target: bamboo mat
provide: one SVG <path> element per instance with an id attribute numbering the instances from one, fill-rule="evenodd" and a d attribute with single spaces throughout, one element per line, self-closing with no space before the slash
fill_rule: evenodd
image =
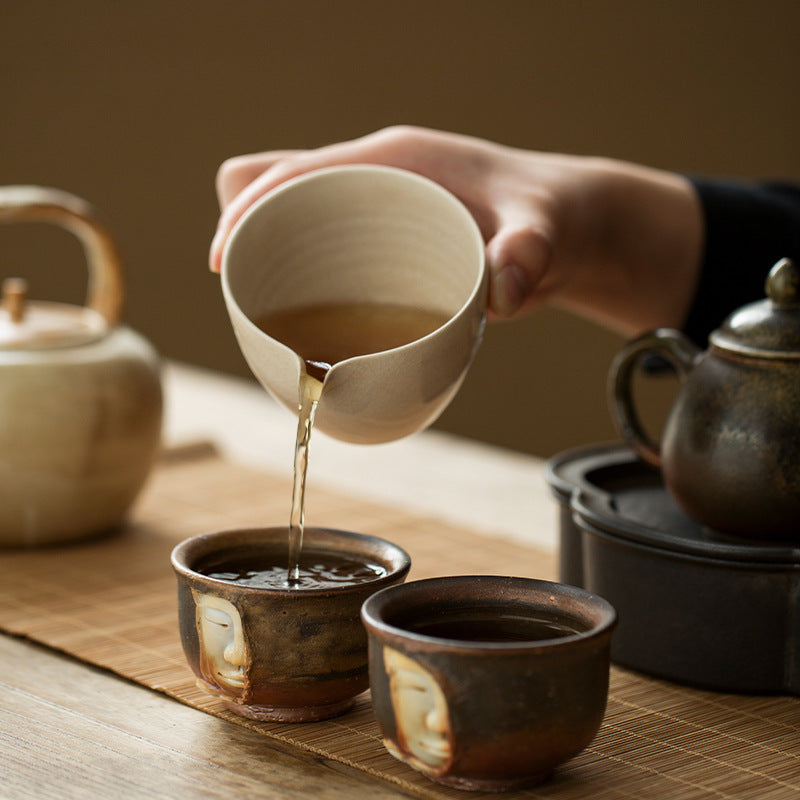
<path id="1" fill-rule="evenodd" d="M 175 583 L 168 560 L 174 543 L 199 532 L 239 525 L 280 524 L 287 517 L 290 479 L 222 461 L 210 447 L 200 446 L 165 456 L 137 506 L 131 522 L 120 534 L 73 546 L 0 553 L 0 630 L 26 637 L 112 671 L 207 712 L 390 781 L 423 798 L 490 797 L 440 787 L 389 756 L 382 746 L 367 694 L 360 697 L 354 709 L 338 719 L 308 724 L 258 723 L 236 716 L 196 688 L 178 641 Z M 608 800 L 698 798 L 755 798 L 765 800 L 800 797 L 800 702 L 797 698 L 739 696 L 691 690 L 613 667 L 607 714 L 597 738 L 583 753 L 557 770 L 550 782 L 512 797 Z M 308 523 L 360 531 L 388 538 L 409 550 L 413 563 L 410 579 L 446 574 L 510 574 L 544 578 L 555 577 L 554 558 L 540 551 L 322 489 L 309 486 Z"/>

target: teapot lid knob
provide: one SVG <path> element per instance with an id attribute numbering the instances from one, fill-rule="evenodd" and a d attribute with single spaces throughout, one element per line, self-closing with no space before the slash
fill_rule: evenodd
<path id="1" fill-rule="evenodd" d="M 2 304 L 8 315 L 12 323 L 21 323 L 25 315 L 28 290 L 28 284 L 24 279 L 18 278 L 6 278 L 2 284 Z"/>
<path id="2" fill-rule="evenodd" d="M 800 304 L 800 273 L 792 260 L 788 258 L 783 258 L 774 265 L 770 271 L 766 283 L 766 293 L 776 306 L 791 306 Z"/>
<path id="3" fill-rule="evenodd" d="M 771 269 L 766 280 L 766 291 L 768 298 L 744 306 L 731 314 L 719 329 L 710 334 L 710 342 L 718 348 L 747 356 L 762 358 L 800 360 L 800 271 L 790 258 L 782 258 Z"/>

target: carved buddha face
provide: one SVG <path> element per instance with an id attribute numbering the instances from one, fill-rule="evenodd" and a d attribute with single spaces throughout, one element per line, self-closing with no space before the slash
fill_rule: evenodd
<path id="1" fill-rule="evenodd" d="M 390 694 L 397 728 L 398 744 L 405 752 L 430 768 L 438 769 L 446 765 L 452 756 L 449 716 L 446 700 L 434 676 L 417 662 L 390 648 L 384 648 L 384 662 L 390 684 Z"/>
<path id="2" fill-rule="evenodd" d="M 246 683 L 245 670 L 248 660 L 241 618 L 235 606 L 227 600 L 212 595 L 195 592 L 196 620 L 200 646 L 200 667 L 204 677 L 209 683 L 228 689 L 241 690 Z"/>

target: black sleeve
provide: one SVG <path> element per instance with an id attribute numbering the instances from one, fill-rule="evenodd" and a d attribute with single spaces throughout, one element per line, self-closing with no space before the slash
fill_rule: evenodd
<path id="1" fill-rule="evenodd" d="M 697 291 L 683 331 L 700 346 L 705 348 L 709 333 L 718 327 L 729 314 L 743 305 L 765 297 L 765 280 L 772 265 L 785 256 L 800 263 L 800 184 L 778 183 L 741 184 L 692 177 L 692 182 L 699 195 L 705 219 L 705 238 L 702 270 Z"/>

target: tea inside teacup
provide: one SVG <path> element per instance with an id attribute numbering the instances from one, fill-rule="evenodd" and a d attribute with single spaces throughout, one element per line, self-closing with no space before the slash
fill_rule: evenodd
<path id="1" fill-rule="evenodd" d="M 543 610 L 515 610 L 504 607 L 483 606 L 472 608 L 460 608 L 448 611 L 446 616 L 440 617 L 426 613 L 404 618 L 401 613 L 393 623 L 410 632 L 447 640 L 480 643 L 517 642 L 536 642 L 576 635 L 589 629 L 587 621 L 562 613 L 556 613 Z"/>
<path id="2" fill-rule="evenodd" d="M 386 566 L 362 560 L 306 548 L 301 555 L 296 575 L 288 576 L 284 559 L 276 562 L 274 554 L 256 553 L 249 555 L 215 555 L 201 561 L 195 566 L 196 571 L 215 579 L 234 583 L 243 586 L 278 589 L 321 589 L 365 583 L 386 576 L 388 571 Z"/>
<path id="3" fill-rule="evenodd" d="M 367 637 L 359 616 L 361 605 L 374 591 L 403 581 L 410 567 L 410 559 L 403 549 L 376 537 L 341 531 L 314 528 L 307 530 L 299 583 L 290 583 L 287 574 L 287 528 L 278 527 L 231 530 L 196 536 L 182 542 L 173 550 L 172 563 L 178 582 L 180 633 L 185 654 L 201 688 L 220 699 L 233 711 L 252 718 L 280 721 L 307 721 L 323 719 L 345 712 L 368 686 Z"/>

